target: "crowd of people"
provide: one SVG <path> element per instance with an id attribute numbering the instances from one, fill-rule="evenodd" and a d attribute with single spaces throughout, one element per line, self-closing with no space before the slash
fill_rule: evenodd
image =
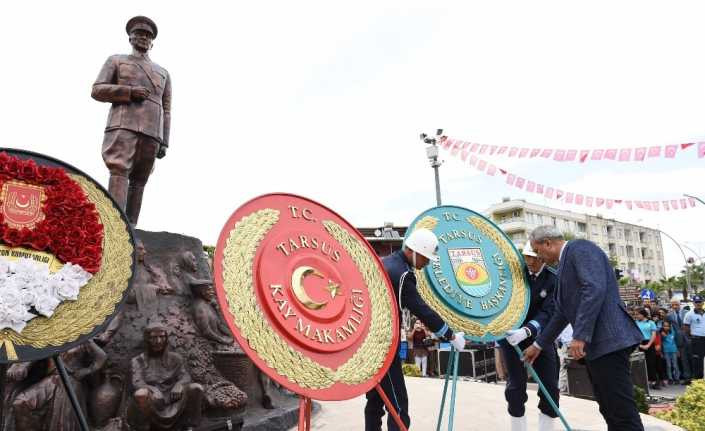
<path id="1" fill-rule="evenodd" d="M 690 384 L 693 378 L 699 379 L 703 378 L 703 362 L 705 354 L 705 319 L 703 315 L 703 298 L 696 295 L 693 299 L 693 309 L 688 305 L 682 305 L 678 299 L 671 300 L 670 309 L 656 306 L 647 301 L 642 307 L 636 307 L 632 309 L 633 316 L 642 334 L 642 340 L 638 348 L 645 353 L 648 378 L 651 388 L 658 389 L 664 386 L 677 384 L 686 385 Z"/>

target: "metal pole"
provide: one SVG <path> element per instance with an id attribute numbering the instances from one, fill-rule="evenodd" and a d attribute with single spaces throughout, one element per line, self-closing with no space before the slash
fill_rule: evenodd
<path id="1" fill-rule="evenodd" d="M 686 255 L 680 243 L 679 243 L 672 237 L 661 229 L 656 229 L 661 233 L 674 242 L 682 253 L 685 263 L 686 280 L 687 286 L 688 291 L 692 291 L 690 279 L 690 274 L 688 260 Z"/>
<path id="2" fill-rule="evenodd" d="M 6 376 L 8 367 L 7 363 L 2 363 L 0 366 L 0 431 L 4 431 L 5 427 L 4 426 L 4 410 L 5 390 Z"/>
<path id="3" fill-rule="evenodd" d="M 432 160 L 432 164 L 434 171 L 435 177 L 436 199 L 437 206 L 441 206 L 441 192 L 440 188 L 439 169 L 440 164 L 437 159 Z"/>
<path id="4" fill-rule="evenodd" d="M 57 368 L 65 389 L 68 395 L 75 414 L 76 414 L 81 431 L 90 431 L 86 420 L 74 390 L 62 359 L 58 354 L 53 359 Z"/>

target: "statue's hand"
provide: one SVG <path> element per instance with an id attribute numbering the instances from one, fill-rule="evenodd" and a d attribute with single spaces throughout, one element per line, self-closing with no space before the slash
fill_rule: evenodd
<path id="1" fill-rule="evenodd" d="M 166 153 L 168 147 L 164 145 L 160 145 L 159 148 L 156 158 L 160 159 L 164 157 L 165 157 Z"/>
<path id="2" fill-rule="evenodd" d="M 147 88 L 143 86 L 135 86 L 131 88 L 130 98 L 134 101 L 140 102 L 148 98 L 150 94 L 150 90 Z"/>
<path id="3" fill-rule="evenodd" d="M 174 402 L 178 401 L 182 398 L 183 394 L 183 389 L 184 391 L 183 385 L 179 384 L 176 384 L 173 388 L 171 392 L 171 401 Z"/>
<path id="4" fill-rule="evenodd" d="M 29 367 L 25 366 L 25 364 L 14 364 L 8 368 L 7 374 L 8 378 L 12 381 L 16 381 L 17 382 L 25 379 L 28 373 Z"/>

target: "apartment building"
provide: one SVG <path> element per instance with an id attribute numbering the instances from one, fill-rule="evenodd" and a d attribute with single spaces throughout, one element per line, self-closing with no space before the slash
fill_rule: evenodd
<path id="1" fill-rule="evenodd" d="M 665 269 L 660 231 L 650 228 L 606 218 L 600 215 L 592 215 L 557 209 L 528 202 L 522 199 L 514 199 L 504 198 L 502 202 L 493 205 L 484 211 L 484 215 L 494 221 L 512 240 L 518 246 L 524 245 L 532 229 L 541 225 L 552 225 L 576 238 L 583 238 L 593 241 L 603 249 L 608 256 L 618 261 L 617 266 L 636 280 L 642 282 L 654 281 L 665 277 Z"/>

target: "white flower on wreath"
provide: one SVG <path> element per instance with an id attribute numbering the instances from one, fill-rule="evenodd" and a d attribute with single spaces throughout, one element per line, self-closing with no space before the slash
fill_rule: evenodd
<path id="1" fill-rule="evenodd" d="M 9 328 L 21 332 L 31 318 L 38 317 L 35 313 L 29 312 L 32 308 L 38 313 L 46 317 L 51 317 L 59 304 L 65 300 L 76 300 L 82 287 L 91 279 L 92 275 L 79 266 L 67 263 L 56 273 L 51 274 L 47 264 L 24 258 L 15 261 L 0 257 L 0 329 Z"/>

